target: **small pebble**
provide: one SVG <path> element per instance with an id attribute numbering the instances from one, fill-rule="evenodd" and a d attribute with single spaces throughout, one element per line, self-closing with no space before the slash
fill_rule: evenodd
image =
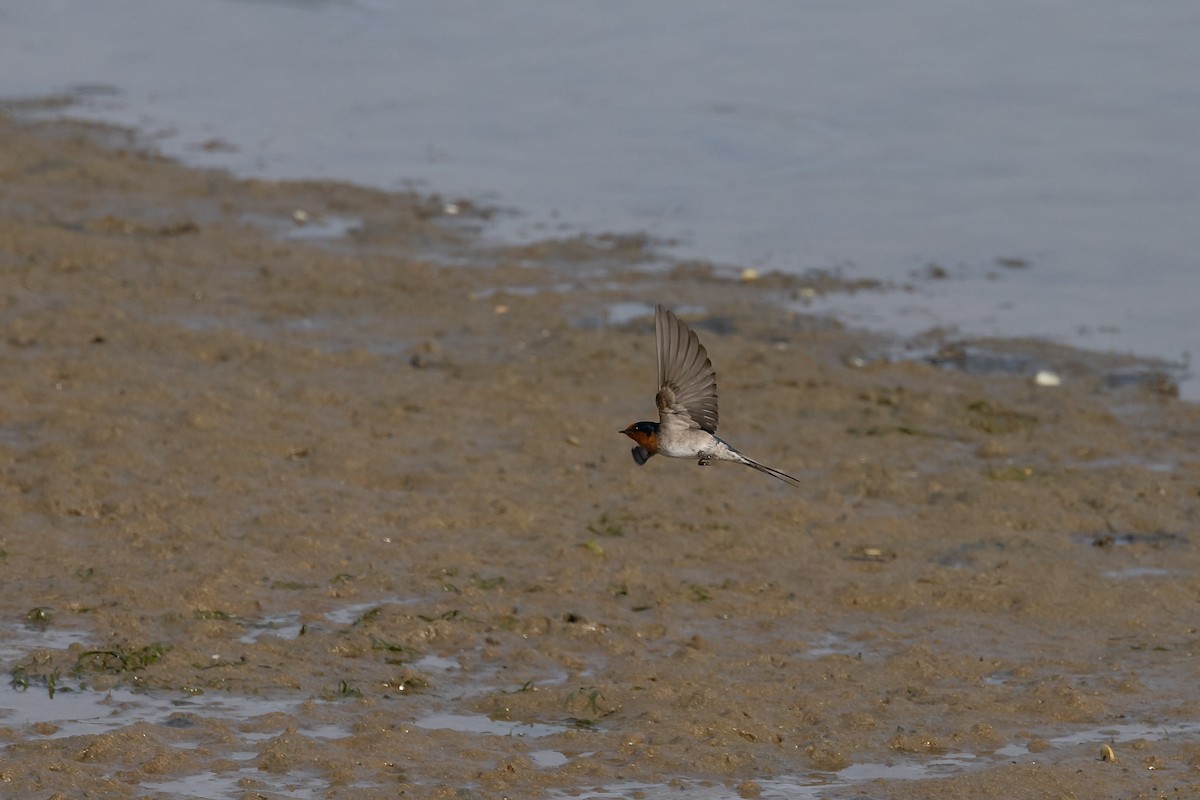
<path id="1" fill-rule="evenodd" d="M 1046 387 L 1056 387 L 1061 385 L 1062 381 L 1061 377 L 1057 374 L 1051 371 L 1045 370 L 1039 370 L 1034 377 L 1034 381 L 1036 385 Z"/>

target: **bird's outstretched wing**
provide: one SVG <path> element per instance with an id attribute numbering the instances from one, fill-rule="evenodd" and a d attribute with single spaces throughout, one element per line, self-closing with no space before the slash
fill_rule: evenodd
<path id="1" fill-rule="evenodd" d="M 686 422 L 689 427 L 696 427 L 714 435 L 718 424 L 718 408 L 715 375 L 705 349 L 694 332 L 671 311 L 658 304 L 655 316 L 659 387 L 656 400 L 661 422 L 666 423 L 669 417 Z"/>

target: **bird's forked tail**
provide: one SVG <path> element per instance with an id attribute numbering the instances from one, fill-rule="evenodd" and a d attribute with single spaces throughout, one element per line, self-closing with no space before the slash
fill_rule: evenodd
<path id="1" fill-rule="evenodd" d="M 799 480 L 792 476 L 778 470 L 772 468 L 748 458 L 743 455 L 741 463 L 765 474 L 769 475 L 798 488 L 802 488 Z"/>

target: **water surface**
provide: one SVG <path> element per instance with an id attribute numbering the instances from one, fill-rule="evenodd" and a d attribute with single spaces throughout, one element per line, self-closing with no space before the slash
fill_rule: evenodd
<path id="1" fill-rule="evenodd" d="M 946 268 L 951 280 L 919 283 L 914 294 L 866 295 L 822 308 L 861 324 L 908 333 L 935 325 L 960 326 L 968 333 L 1047 336 L 1092 348 L 1130 351 L 1176 360 L 1200 348 L 1192 307 L 1200 293 L 1200 81 L 1200 9 L 1194 2 L 1049 4 L 1020 0 L 968 5 L 945 0 L 731 4 L 708 2 L 572 4 L 467 2 L 454 8 L 373 0 L 119 0 L 99 5 L 74 0 L 0 1 L 0 97 L 72 92 L 85 100 L 82 114 L 141 127 L 171 154 L 260 176 L 336 178 L 391 188 L 410 186 L 491 201 L 518 212 L 496 224 L 504 236 L 531 237 L 582 230 L 643 230 L 677 243 L 677 255 L 790 271 L 827 267 L 902 283 L 932 262 Z"/>

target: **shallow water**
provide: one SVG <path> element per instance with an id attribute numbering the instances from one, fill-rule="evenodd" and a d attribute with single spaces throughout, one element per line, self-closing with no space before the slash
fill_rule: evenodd
<path id="1" fill-rule="evenodd" d="M 596 8 L 526 3 L 500 11 L 477 1 L 456 12 L 380 2 L 204 2 L 200 0 L 122 0 L 102 7 L 57 0 L 34 3 L 0 1 L 0 97 L 71 93 L 83 103 L 71 112 L 139 127 L 171 155 L 269 177 L 333 178 L 392 188 L 414 184 L 445 194 L 490 200 L 517 211 L 494 219 L 492 231 L 525 239 L 578 230 L 643 231 L 676 242 L 676 255 L 789 271 L 837 267 L 852 277 L 876 277 L 916 289 L 828 298 L 815 306 L 853 322 L 909 334 L 934 326 L 960 327 L 969 334 L 1045 336 L 1096 349 L 1128 350 L 1175 361 L 1200 349 L 1191 309 L 1200 288 L 1200 187 L 1197 149 L 1200 11 L 1188 0 L 1157 3 L 1152 10 L 1111 0 L 1090 4 L 1088 12 L 1024 0 L 966 6 L 955 2 L 758 4 L 753 12 L 719 3 L 609 4 Z M 289 237 L 328 237 L 350 229 L 353 218 L 335 216 L 287 228 Z M 935 262 L 947 280 L 911 280 Z"/>
<path id="2" fill-rule="evenodd" d="M 139 722 L 170 725 L 170 715 L 180 713 L 235 723 L 271 713 L 295 712 L 301 703 L 294 699 L 271 700 L 262 698 L 212 695 L 192 696 L 180 693 L 143 692 L 120 688 L 103 691 L 59 688 L 51 698 L 46 690 L 39 687 L 21 690 L 6 686 L 0 689 L 3 698 L 0 702 L 6 724 L 51 725 L 56 729 L 46 738 L 58 738 L 111 732 Z M 310 737 L 334 739 L 349 735 L 348 731 L 326 723 L 314 721 L 300 730 Z M 245 734 L 245 743 L 261 739 L 262 734 Z"/>
<path id="3" fill-rule="evenodd" d="M 59 738 L 113 732 L 141 722 L 165 726 L 183 734 L 172 743 L 175 748 L 193 749 L 201 745 L 187 738 L 186 731 L 204 719 L 235 726 L 240 722 L 271 713 L 298 713 L 296 701 L 229 696 L 192 698 L 159 696 L 127 690 L 64 692 L 49 701 L 41 691 L 18 692 L 4 687 L 0 692 L 0 705 L 7 709 L 3 724 L 52 725 L 52 733 L 35 733 L 27 727 L 27 737 Z M 886 763 L 858 762 L 833 773 L 812 772 L 801 778 L 784 776 L 754 780 L 765 798 L 818 798 L 831 789 L 852 787 L 879 781 L 920 781 L 990 767 L 1004 761 L 1049 759 L 1055 750 L 1087 746 L 1098 755 L 1101 744 L 1119 745 L 1138 740 L 1200 743 L 1200 722 L 1171 722 L 1159 724 L 1121 724 L 1079 729 L 1049 737 L 1046 745 L 1033 754 L 1025 744 L 1008 744 L 989 754 L 949 753 L 925 759 L 909 757 Z M 221 758 L 246 764 L 242 767 L 199 772 L 160 781 L 145 781 L 141 785 L 144 790 L 222 800 L 241 797 L 248 779 L 264 790 L 287 792 L 292 798 L 320 797 L 329 784 L 314 774 L 272 775 L 258 767 L 259 745 L 273 734 L 262 732 L 242 732 L 236 742 L 223 741 Z M 420 729 L 457 731 L 481 737 L 528 738 L 532 743 L 526 753 L 536 766 L 548 769 L 563 767 L 573 759 L 587 759 L 594 754 L 586 752 L 570 755 L 552 748 L 538 748 L 532 742 L 570 730 L 564 725 L 502 722 L 482 715 L 430 713 L 411 723 Z M 681 783 L 661 784 L 629 782 L 547 795 L 553 797 L 620 798 L 677 797 Z M 354 714 L 340 713 L 341 723 L 311 721 L 297 729 L 303 736 L 334 741 L 349 736 Z M 683 780 L 690 797 L 719 800 L 744 796 L 740 791 Z M 353 783 L 340 788 L 374 788 L 373 784 Z"/>

